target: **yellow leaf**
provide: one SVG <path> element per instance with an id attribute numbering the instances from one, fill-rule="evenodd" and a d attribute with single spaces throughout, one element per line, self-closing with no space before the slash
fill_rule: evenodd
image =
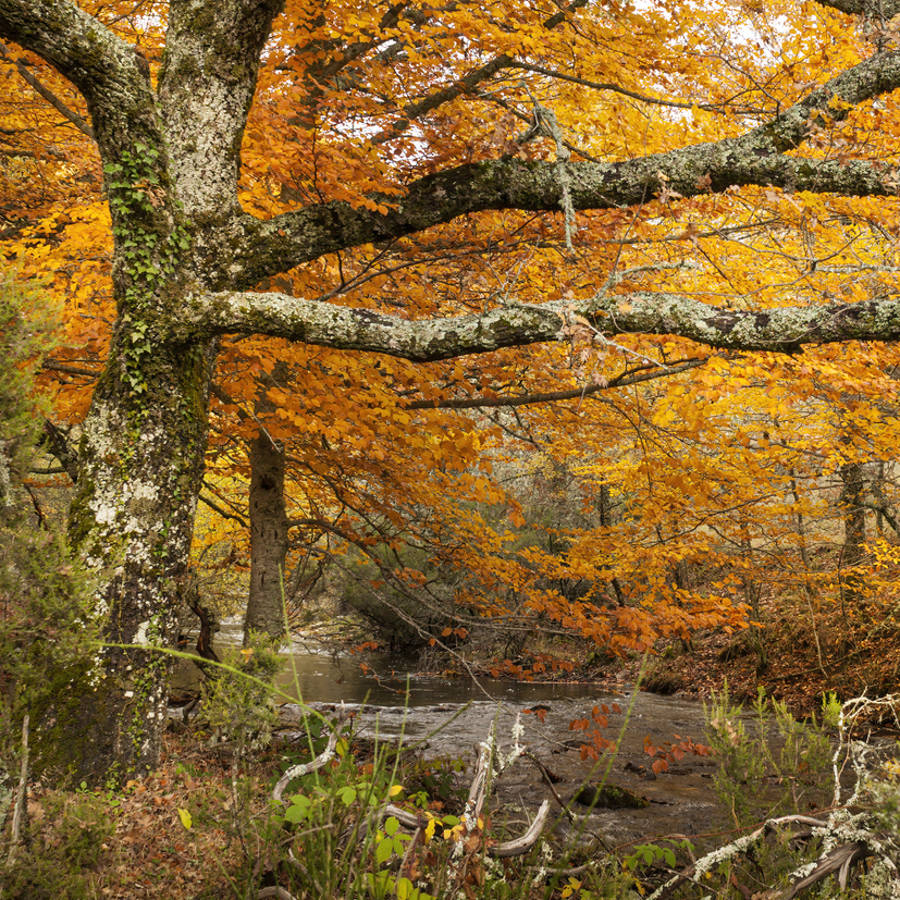
<path id="1" fill-rule="evenodd" d="M 192 817 L 189 811 L 183 808 L 178 808 L 177 810 L 180 821 L 184 828 L 188 830 L 192 828 Z"/>

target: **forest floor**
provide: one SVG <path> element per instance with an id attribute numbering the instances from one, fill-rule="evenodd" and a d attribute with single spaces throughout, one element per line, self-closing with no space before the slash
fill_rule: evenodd
<path id="1" fill-rule="evenodd" d="M 726 634 L 720 631 L 702 633 L 692 637 L 689 646 L 677 639 L 659 644 L 647 667 L 643 681 L 644 689 L 662 693 L 706 697 L 727 687 L 730 696 L 740 702 L 753 701 L 761 687 L 769 696 L 785 702 L 797 715 L 818 712 L 824 694 L 834 692 L 841 701 L 863 694 L 872 697 L 900 691 L 900 623 L 882 610 L 859 608 L 849 617 L 836 609 L 813 615 L 808 608 L 773 603 L 764 609 L 766 625 Z M 614 662 L 603 671 L 636 678 L 640 668 L 641 656 Z"/>
<path id="2" fill-rule="evenodd" d="M 63 897 L 126 900 L 149 898 L 219 898 L 241 896 L 236 879 L 246 864 L 246 830 L 237 819 L 229 762 L 196 738 L 167 733 L 160 767 L 155 772 L 116 791 L 60 791 L 34 785 L 28 795 L 28 845 L 20 851 L 15 866 L 0 872 L 0 894 L 5 898 L 40 900 Z M 252 822 L 267 806 L 263 786 L 270 782 L 269 767 L 263 765 L 255 775 L 241 774 L 243 823 Z M 190 811 L 190 819 L 183 818 L 184 811 Z"/>

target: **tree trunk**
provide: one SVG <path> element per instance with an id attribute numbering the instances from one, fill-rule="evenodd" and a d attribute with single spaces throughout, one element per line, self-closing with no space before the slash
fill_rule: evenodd
<path id="1" fill-rule="evenodd" d="M 753 559 L 754 553 L 753 539 L 750 532 L 749 522 L 745 516 L 741 514 L 740 523 L 740 541 L 743 552 L 743 561 L 745 568 L 741 576 L 741 584 L 745 602 L 750 609 L 752 620 L 747 633 L 749 643 L 756 655 L 756 674 L 761 675 L 769 667 L 768 650 L 762 620 L 761 598 L 762 586 L 751 574 L 755 568 Z"/>
<path id="2" fill-rule="evenodd" d="M 145 380 L 137 391 L 127 359 L 130 345 L 117 341 L 85 422 L 80 451 L 80 474 L 70 516 L 70 540 L 97 576 L 92 612 L 103 625 L 104 645 L 98 652 L 89 683 L 75 685 L 59 707 L 55 725 L 60 729 L 61 760 L 74 780 L 94 784 L 121 780 L 148 771 L 158 763 L 161 735 L 166 719 L 167 686 L 171 657 L 157 649 L 139 650 L 136 646 L 171 648 L 177 640 L 180 585 L 186 573 L 205 447 L 209 375 L 214 347 L 155 346 L 152 364 L 144 362 Z"/>
<path id="3" fill-rule="evenodd" d="M 247 645 L 251 631 L 263 632 L 275 638 L 283 637 L 286 632 L 284 608 L 284 568 L 288 545 L 288 522 L 284 499 L 285 456 L 283 447 L 274 441 L 264 429 L 260 429 L 249 448 L 251 470 L 250 503 L 251 561 L 250 589 L 244 631 L 244 644 Z"/>
<path id="4" fill-rule="evenodd" d="M 844 538 L 840 561 L 841 570 L 856 566 L 863 560 L 866 534 L 865 483 L 864 463 L 859 462 L 847 462 L 840 467 L 840 475 L 842 486 L 840 501 L 843 516 Z M 841 575 L 842 600 L 853 604 L 859 600 L 861 589 L 859 574 L 851 572 L 847 576 Z"/>

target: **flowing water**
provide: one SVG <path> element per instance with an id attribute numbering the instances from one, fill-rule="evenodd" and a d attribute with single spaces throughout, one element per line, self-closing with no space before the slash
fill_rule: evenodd
<path id="1" fill-rule="evenodd" d="M 566 802 L 584 785 L 610 784 L 624 789 L 647 804 L 641 808 L 595 809 L 573 807 L 581 815 L 587 815 L 587 829 L 616 844 L 668 834 L 697 834 L 722 826 L 725 820 L 712 789 L 713 762 L 707 757 L 688 755 L 656 776 L 644 747 L 646 739 L 658 746 L 688 738 L 703 742 L 703 710 L 697 702 L 649 694 L 612 691 L 587 684 L 575 685 L 486 683 L 496 699 L 453 700 L 454 686 L 445 684 L 427 687 L 412 684 L 408 705 L 343 704 L 353 712 L 355 733 L 417 748 L 427 758 L 461 759 L 470 764 L 476 759 L 478 746 L 493 732 L 500 751 L 508 753 L 514 743 L 514 729 L 521 728 L 520 741 L 552 772 L 557 794 Z M 506 814 L 520 806 L 523 822 L 544 798 L 554 799 L 533 763 L 521 758 L 501 778 L 496 788 Z M 615 754 L 601 753 L 598 761 L 583 758 L 580 746 L 589 740 L 582 731 L 571 730 L 572 721 L 591 717 L 593 706 L 610 709 L 602 736 L 618 744 Z M 331 703 L 312 703 L 319 711 L 338 713 L 341 706 Z M 423 702 L 432 691 L 446 699 L 438 703 Z M 282 708 L 286 717 L 299 716 L 299 706 Z M 459 684 L 461 695 L 471 693 L 469 685 Z"/>
<path id="2" fill-rule="evenodd" d="M 645 841 L 664 835 L 696 835 L 728 826 L 711 786 L 715 764 L 707 757 L 689 754 L 657 775 L 651 769 L 653 760 L 645 751 L 645 741 L 662 747 L 689 738 L 702 743 L 705 737 L 702 704 L 688 699 L 667 697 L 592 683 L 525 683 L 489 679 L 445 678 L 406 674 L 402 661 L 382 659 L 377 666 L 383 677 L 375 678 L 364 674 L 358 658 L 315 653 L 298 643 L 289 655 L 279 685 L 286 693 L 326 714 L 351 714 L 356 735 L 412 746 L 428 758 L 460 759 L 470 766 L 480 745 L 492 731 L 501 750 L 512 748 L 517 721 L 522 730 L 520 740 L 549 770 L 555 779 L 555 791 L 566 802 L 585 784 L 611 783 L 648 802 L 641 808 L 600 809 L 577 806 L 586 831 L 598 834 L 611 844 Z M 521 759 L 503 774 L 497 787 L 497 800 L 509 815 L 519 808 L 524 823 L 543 799 L 553 797 L 534 764 Z M 584 758 L 579 746 L 589 739 L 569 726 L 574 720 L 590 718 L 594 707 L 607 712 L 602 736 L 618 744 L 614 755 L 602 753 L 598 762 Z M 286 728 L 300 720 L 301 705 L 287 702 L 280 711 Z M 240 640 L 233 627 L 217 638 L 220 651 Z"/>

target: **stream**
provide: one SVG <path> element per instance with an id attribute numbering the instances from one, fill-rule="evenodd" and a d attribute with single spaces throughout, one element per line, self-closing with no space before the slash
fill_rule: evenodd
<path id="1" fill-rule="evenodd" d="M 552 773 L 557 794 L 566 802 L 585 784 L 610 784 L 625 789 L 647 803 L 643 808 L 600 809 L 577 805 L 572 810 L 588 817 L 588 830 L 598 832 L 608 843 L 617 844 L 669 833 L 696 834 L 725 824 L 711 785 L 715 764 L 707 757 L 689 755 L 657 775 L 651 770 L 652 760 L 644 751 L 645 737 L 658 745 L 688 737 L 703 742 L 703 708 L 696 702 L 638 692 L 636 696 L 601 690 L 589 684 L 573 685 L 535 684 L 531 685 L 485 684 L 489 690 L 496 688 L 497 699 L 416 703 L 430 692 L 411 690 L 409 706 L 343 704 L 355 713 L 355 734 L 419 748 L 425 758 L 461 758 L 470 770 L 480 744 L 493 730 L 499 749 L 507 754 L 513 745 L 517 718 L 523 731 L 520 740 Z M 526 760 L 519 760 L 503 774 L 495 790 L 507 816 L 518 806 L 523 822 L 543 799 L 554 799 L 535 766 Z M 579 746 L 589 740 L 582 732 L 570 730 L 571 721 L 590 717 L 593 705 L 609 707 L 608 726 L 600 732 L 611 741 L 621 740 L 613 758 L 601 752 L 598 762 L 582 758 Z M 326 713 L 340 709 L 336 704 L 312 703 L 314 707 Z M 299 715 L 299 707 L 286 706 L 282 713 Z M 453 691 L 444 684 L 433 690 L 444 693 Z"/>
<path id="2" fill-rule="evenodd" d="M 595 683 L 519 682 L 490 679 L 447 678 L 406 674 L 402 661 L 383 658 L 372 665 L 386 675 L 376 679 L 363 673 L 359 658 L 314 652 L 301 639 L 286 654 L 286 667 L 277 682 L 284 692 L 325 714 L 352 714 L 354 732 L 358 737 L 382 740 L 415 748 L 426 758 L 460 759 L 471 769 L 480 743 L 494 730 L 498 747 L 506 753 L 513 745 L 513 731 L 517 718 L 523 730 L 520 740 L 552 773 L 557 794 L 566 802 L 586 783 L 594 785 L 604 782 L 620 787 L 646 802 L 644 807 L 609 809 L 576 805 L 572 808 L 584 816 L 584 828 L 613 845 L 650 841 L 664 835 L 692 836 L 729 826 L 711 785 L 716 764 L 708 757 L 688 754 L 678 761 L 669 760 L 668 770 L 655 774 L 644 748 L 646 739 L 659 747 L 688 738 L 704 743 L 704 714 L 700 702 Z M 534 763 L 520 759 L 503 774 L 496 788 L 494 804 L 501 803 L 506 817 L 528 821 L 543 798 L 554 800 Z M 598 762 L 582 758 L 580 745 L 590 740 L 584 732 L 570 729 L 573 720 L 589 718 L 594 707 L 607 712 L 608 725 L 601 732 L 606 739 L 620 742 L 613 758 L 602 752 Z M 221 654 L 240 645 L 240 626 L 227 624 L 215 641 Z M 281 705 L 282 723 L 288 730 L 299 722 L 303 711 L 297 702 Z M 190 663 L 176 674 L 175 684 L 184 687 L 197 677 Z"/>

